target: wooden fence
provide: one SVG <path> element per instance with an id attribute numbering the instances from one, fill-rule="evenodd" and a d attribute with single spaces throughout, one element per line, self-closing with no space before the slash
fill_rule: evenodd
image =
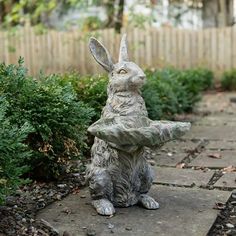
<path id="1" fill-rule="evenodd" d="M 218 73 L 236 66 L 236 28 L 227 28 L 196 30 L 184 30 L 172 28 L 163 28 L 157 29 L 151 28 L 143 30 L 141 29 L 124 29 L 123 32 L 127 32 L 128 38 L 130 59 L 143 67 L 156 67 L 173 66 L 178 68 L 207 67 Z M 9 63 L 16 63 L 20 55 L 25 58 L 25 66 L 29 69 L 29 73 L 35 75 L 41 70 L 47 73 L 52 73 L 65 72 L 69 70 L 77 70 L 82 74 L 88 74 L 102 72 L 101 68 L 95 63 L 88 49 L 88 39 L 91 34 L 76 31 L 70 32 L 59 32 L 50 30 L 43 34 L 36 34 L 34 27 L 25 27 L 13 32 L 0 31 L 0 60 Z M 105 44 L 116 62 L 118 57 L 119 44 L 121 36 L 110 29 L 93 32 L 92 35 L 96 37 Z"/>

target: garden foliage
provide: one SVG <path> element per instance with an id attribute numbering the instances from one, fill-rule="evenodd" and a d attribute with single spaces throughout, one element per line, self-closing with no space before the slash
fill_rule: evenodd
<path id="1" fill-rule="evenodd" d="M 106 92 L 108 81 L 108 77 L 103 75 L 93 76 L 82 76 L 76 72 L 72 72 L 74 73 L 68 73 L 61 75 L 60 76 L 60 77 L 63 81 L 70 82 L 72 85 L 77 94 L 78 99 L 94 109 L 95 113 L 94 114 L 93 121 L 94 121 L 100 118 L 102 108 L 104 107 L 107 99 L 107 90 Z"/>
<path id="2" fill-rule="evenodd" d="M 149 115 L 150 119 L 173 119 L 174 115 L 186 112 L 189 112 L 193 110 L 195 104 L 200 100 L 202 91 L 207 89 L 211 87 L 213 83 L 213 73 L 206 69 L 195 69 L 183 70 L 183 71 L 170 68 L 160 70 L 152 71 L 146 71 L 147 77 L 147 82 L 143 90 L 143 96 L 146 103 L 147 108 Z"/>
<path id="3" fill-rule="evenodd" d="M 62 82 L 60 77 L 53 75 L 47 77 L 43 76 L 37 80 L 27 76 L 25 68 L 22 65 L 21 59 L 18 66 L 12 65 L 6 66 L 4 63 L 0 65 L 0 97 L 9 105 L 5 107 L 4 116 L 8 123 L 17 129 L 22 130 L 27 123 L 32 129 L 21 141 L 22 144 L 26 145 L 31 152 L 31 156 L 25 156 L 23 163 L 29 167 L 30 171 L 30 176 L 35 174 L 38 176 L 46 178 L 58 177 L 62 173 L 63 167 L 63 163 L 67 162 L 69 159 L 81 157 L 83 150 L 86 146 L 86 132 L 90 119 L 93 114 L 93 109 L 79 101 L 71 83 Z M 2 161 L 0 164 L 2 166 Z"/>
<path id="4" fill-rule="evenodd" d="M 22 126 L 12 125 L 9 120 L 6 116 L 6 111 L 9 106 L 5 99 L 1 97 L 0 104 L 0 124 L 1 122 L 0 131 L 0 205 L 4 200 L 4 196 L 14 192 L 14 190 L 22 183 L 27 182 L 20 177 L 29 171 L 29 167 L 25 163 L 26 160 L 31 158 L 32 153 L 24 142 L 29 134 L 29 133 L 33 132 L 33 127 L 26 123 L 22 124 Z"/>
<path id="5" fill-rule="evenodd" d="M 236 90 L 236 69 L 232 69 L 230 70 L 225 72 L 222 77 L 221 81 L 221 85 L 224 90 L 228 90 L 233 91 L 231 90 Z"/>

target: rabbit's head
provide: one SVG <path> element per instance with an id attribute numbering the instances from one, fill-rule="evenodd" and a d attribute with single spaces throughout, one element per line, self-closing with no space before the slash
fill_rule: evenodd
<path id="1" fill-rule="evenodd" d="M 118 63 L 114 64 L 108 51 L 98 40 L 94 38 L 90 38 L 89 47 L 92 54 L 95 59 L 109 74 L 109 89 L 115 92 L 126 91 L 136 91 L 140 89 L 145 82 L 146 77 L 144 73 L 140 67 L 133 62 L 129 61 L 128 56 L 127 48 L 126 35 L 123 35 L 120 45 L 119 59 Z"/>

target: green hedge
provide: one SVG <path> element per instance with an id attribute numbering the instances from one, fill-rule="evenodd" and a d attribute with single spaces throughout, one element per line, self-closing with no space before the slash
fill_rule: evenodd
<path id="1" fill-rule="evenodd" d="M 64 165 L 69 159 L 82 157 L 83 151 L 86 146 L 86 134 L 88 126 L 94 113 L 92 108 L 77 99 L 77 95 L 72 86 L 69 82 L 62 81 L 60 77 L 56 75 L 52 75 L 47 77 L 42 76 L 37 80 L 27 76 L 25 68 L 22 65 L 21 59 L 18 66 L 12 65 L 7 66 L 4 64 L 0 64 L 0 99 L 5 101 L 6 106 L 2 101 L 1 104 L 7 124 L 11 125 L 19 130 L 27 124 L 33 129 L 21 143 L 26 145 L 31 152 L 31 156 L 25 156 L 24 163 L 29 169 L 29 176 L 32 177 L 36 176 L 50 179 L 57 178 L 60 174 L 64 172 Z M 0 167 L 5 163 L 1 160 Z"/>
<path id="2" fill-rule="evenodd" d="M 221 85 L 224 90 L 227 90 L 231 91 L 236 90 L 236 68 L 232 69 L 223 73 L 221 80 Z"/>
<path id="3" fill-rule="evenodd" d="M 143 90 L 143 94 L 149 114 L 151 119 L 172 119 L 175 114 L 186 112 L 191 112 L 193 109 L 195 104 L 200 100 L 202 91 L 211 88 L 213 84 L 213 73 L 209 70 L 200 68 L 196 69 L 183 70 L 183 71 L 170 68 L 166 68 L 168 69 L 157 70 L 153 72 L 149 71 L 146 72 L 147 76 L 147 82 Z"/>
<path id="4" fill-rule="evenodd" d="M 61 80 L 67 82 L 65 83 L 70 82 L 76 92 L 77 96 L 78 99 L 94 109 L 95 113 L 94 114 L 93 121 L 94 121 L 100 118 L 102 108 L 104 107 L 107 99 L 107 91 L 108 77 L 104 75 L 90 76 L 82 76 L 75 72 L 71 72 L 73 73 L 68 73 L 61 75 L 60 76 Z"/>
<path id="5" fill-rule="evenodd" d="M 8 118 L 6 116 L 6 111 L 9 105 L 5 99 L 1 98 L 0 103 L 0 121 L 1 125 L 0 126 L 0 205 L 4 201 L 4 197 L 9 194 L 13 193 L 16 188 L 21 184 L 26 182 L 28 180 L 24 180 L 20 177 L 29 171 L 29 167 L 25 164 L 25 160 L 31 157 L 32 153 L 24 142 L 29 134 L 29 133 L 33 132 L 33 127 L 28 124 L 29 123 L 24 123 L 22 126 L 12 125 Z"/>

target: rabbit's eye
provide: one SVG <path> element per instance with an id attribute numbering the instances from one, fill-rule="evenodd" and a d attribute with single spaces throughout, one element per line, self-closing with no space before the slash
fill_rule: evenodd
<path id="1" fill-rule="evenodd" d="M 121 68 L 118 72 L 118 74 L 126 74 L 128 72 L 126 70 L 122 69 Z"/>

